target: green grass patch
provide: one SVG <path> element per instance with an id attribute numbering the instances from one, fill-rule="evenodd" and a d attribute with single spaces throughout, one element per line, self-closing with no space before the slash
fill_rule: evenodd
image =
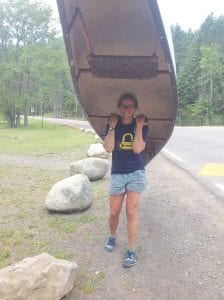
<path id="1" fill-rule="evenodd" d="M 51 240 L 44 240 L 41 234 L 40 237 L 31 238 L 31 239 L 26 241 L 26 243 L 25 243 L 18 248 L 17 247 L 17 251 L 19 251 L 19 253 L 16 253 L 17 257 L 17 260 L 20 260 L 26 257 L 31 256 L 37 255 L 44 252 L 48 252 L 50 255 L 53 247 L 54 249 L 54 242 Z"/>
<path id="2" fill-rule="evenodd" d="M 31 120 L 30 123 L 29 128 L 14 128 L 10 129 L 4 128 L 0 128 L 1 143 L 0 144 L 0 154 L 9 154 L 30 155 L 43 156 L 47 154 L 56 154 L 69 153 L 74 152 L 79 155 L 84 153 L 86 157 L 86 153 L 85 149 L 87 150 L 89 145 L 94 142 L 94 135 L 84 133 L 78 129 L 63 126 L 45 123 L 43 129 L 41 126 L 41 122 L 38 120 Z"/>
<path id="3" fill-rule="evenodd" d="M 89 294 L 96 290 L 99 286 L 100 281 L 105 277 L 105 274 L 103 272 L 99 272 L 89 277 L 86 281 L 82 286 L 82 290 L 83 290 L 85 294 Z"/>
<path id="4" fill-rule="evenodd" d="M 99 219 L 98 217 L 88 214 L 84 214 L 86 215 L 83 215 L 77 218 L 77 222 L 84 224 L 89 223 L 94 223 L 98 221 Z"/>
<path id="5" fill-rule="evenodd" d="M 108 195 L 108 191 L 107 184 L 105 187 L 105 181 L 106 180 L 103 179 L 93 182 L 92 183 L 93 192 L 95 197 L 98 198 L 103 197 L 107 197 L 105 198 L 109 197 Z M 102 187 L 104 184 L 105 188 L 103 189 Z"/>
<path id="6" fill-rule="evenodd" d="M 25 238 L 25 233 L 23 230 L 10 228 L 4 228 L 6 229 L 2 229 L 0 233 L 0 239 L 2 244 L 8 246 L 13 246 L 18 245 L 22 243 L 24 238 Z"/>
<path id="7" fill-rule="evenodd" d="M 76 225 L 74 220 L 70 220 L 64 217 L 62 216 L 64 215 L 52 215 L 48 217 L 49 226 L 52 228 L 62 233 L 75 233 L 77 229 L 77 225 Z"/>
<path id="8" fill-rule="evenodd" d="M 84 270 L 79 270 L 79 271 L 76 276 L 76 278 L 75 287 L 80 290 L 85 294 L 87 294 L 87 295 L 92 293 L 98 288 L 99 288 L 100 281 L 105 277 L 105 274 L 102 272 L 96 272 L 95 274 L 91 275 L 87 275 Z"/>
<path id="9" fill-rule="evenodd" d="M 53 253 L 53 256 L 57 258 L 57 259 L 70 260 L 73 256 L 73 254 L 72 253 L 68 251 L 63 250 L 58 252 Z"/>
<path id="10" fill-rule="evenodd" d="M 7 246 L 7 248 L 2 246 L 0 246 L 0 269 L 4 266 L 4 262 L 5 260 L 10 258 L 11 255 L 10 250 Z"/>

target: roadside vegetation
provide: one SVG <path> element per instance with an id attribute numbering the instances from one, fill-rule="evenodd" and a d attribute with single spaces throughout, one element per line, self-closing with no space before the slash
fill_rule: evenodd
<path id="1" fill-rule="evenodd" d="M 92 228 L 97 228 L 105 219 L 102 212 L 105 210 L 107 194 L 106 190 L 107 180 L 105 179 L 92 183 L 93 203 L 89 209 L 81 213 L 65 214 L 49 213 L 44 206 L 45 197 L 53 185 L 58 181 L 69 176 L 69 163 L 75 160 L 85 158 L 89 146 L 94 140 L 93 134 L 83 132 L 77 129 L 57 125 L 45 124 L 42 129 L 40 121 L 31 120 L 29 128 L 17 128 L 11 129 L 5 128 L 5 124 L 1 123 L 0 134 L 1 138 L 0 149 L 0 183 L 1 187 L 0 200 L 0 268 L 5 267 L 26 257 L 46 252 L 60 259 L 76 260 L 84 252 L 78 249 L 82 246 L 82 240 L 91 242 L 95 235 Z M 83 265 L 76 275 L 80 284 L 76 288 L 85 293 L 91 293 L 98 285 L 99 281 L 103 278 L 103 274 L 94 274 L 90 276 Z M 64 164 L 57 165 L 61 160 Z"/>
<path id="2" fill-rule="evenodd" d="M 224 125 L 224 41 L 223 37 L 224 25 L 224 14 L 216 18 L 212 12 L 204 21 L 198 30 L 193 32 L 190 28 L 186 33 L 178 24 L 171 27 L 174 44 L 177 72 L 177 82 L 179 101 L 179 106 L 177 120 L 177 125 L 197 126 L 200 125 Z"/>
<path id="3" fill-rule="evenodd" d="M 57 29 L 59 25 L 55 23 L 51 8 L 45 3 L 36 1 L 35 3 L 28 0 L 6 0 L 0 3 L 0 111 L 5 117 L 8 127 L 20 127 L 23 121 L 25 127 L 29 126 L 28 115 L 44 115 L 67 118 L 78 118 L 83 117 L 73 86 L 63 39 Z M 197 31 L 184 31 L 177 23 L 171 27 L 175 53 L 177 74 L 177 85 L 179 100 L 179 105 L 176 125 L 186 125 L 224 125 L 224 41 L 223 37 L 224 27 L 224 16 L 215 17 L 211 12 Z M 20 119 L 23 114 L 24 118 Z"/>

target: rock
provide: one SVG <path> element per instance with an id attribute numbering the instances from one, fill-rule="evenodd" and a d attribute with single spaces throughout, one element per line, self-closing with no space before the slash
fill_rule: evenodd
<path id="1" fill-rule="evenodd" d="M 78 174 L 73 176 L 66 178 L 58 182 L 52 187 L 45 200 L 45 204 L 48 210 L 53 211 L 67 212 L 76 211 L 81 211 L 89 207 L 92 201 L 91 186 L 90 182 L 87 176 L 83 174 Z"/>
<path id="2" fill-rule="evenodd" d="M 43 253 L 33 257 L 28 257 L 15 264 L 0 270 L 0 299 L 9 300 L 26 300 L 30 299 L 35 300 L 59 300 L 71 291 L 74 285 L 77 265 L 71 262 L 63 260 L 59 260 L 51 256 L 47 253 Z"/>
<path id="3" fill-rule="evenodd" d="M 99 135 L 95 134 L 95 142 L 98 143 L 102 143 L 103 142 Z"/>
<path id="4" fill-rule="evenodd" d="M 91 144 L 87 152 L 87 155 L 90 157 L 96 157 L 108 159 L 109 157 L 109 153 L 106 151 L 101 143 L 93 143 L 95 144 Z"/>
<path id="5" fill-rule="evenodd" d="M 92 129 L 84 129 L 84 132 L 87 133 L 94 133 L 94 130 Z"/>
<path id="6" fill-rule="evenodd" d="M 79 174 L 85 174 L 91 181 L 96 180 L 103 178 L 106 174 L 109 168 L 109 163 L 107 160 L 100 158 L 89 157 L 89 158 L 84 159 L 74 162 L 70 165 L 70 175 Z"/>

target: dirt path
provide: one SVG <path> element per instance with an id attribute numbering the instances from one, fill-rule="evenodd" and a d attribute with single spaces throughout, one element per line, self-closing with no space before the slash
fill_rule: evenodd
<path id="1" fill-rule="evenodd" d="M 21 166 L 25 167 L 27 166 L 31 166 L 35 168 L 39 168 L 48 169 L 52 168 L 53 169 L 68 169 L 71 161 L 68 159 L 63 158 L 61 155 L 46 155 L 42 157 L 23 155 L 16 155 L 0 154 L 0 165 Z"/>
<path id="2" fill-rule="evenodd" d="M 165 158 L 160 155 L 147 167 L 150 181 L 150 186 L 147 192 L 143 195 L 139 215 L 140 223 L 139 228 L 138 265 L 128 270 L 122 268 L 121 264 L 126 244 L 126 229 L 124 208 L 122 213 L 118 235 L 118 245 L 114 253 L 107 253 L 102 249 L 107 228 L 106 218 L 100 223 L 91 228 L 92 238 L 85 239 L 85 232 L 79 232 L 74 238 L 73 248 L 79 268 L 92 275 L 100 273 L 103 277 L 97 285 L 98 287 L 88 295 L 84 294 L 77 285 L 71 294 L 65 299 L 99 299 L 110 300 L 115 299 L 119 300 L 124 299 L 148 299 L 153 300 L 172 299 L 224 299 L 224 254 L 223 250 L 224 246 L 224 210 L 223 203 L 221 203 L 192 178 Z M 102 210 L 102 217 L 105 217 L 105 210 Z"/>

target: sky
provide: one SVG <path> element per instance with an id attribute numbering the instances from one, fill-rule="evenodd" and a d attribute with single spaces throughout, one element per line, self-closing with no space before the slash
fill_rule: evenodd
<path id="1" fill-rule="evenodd" d="M 219 17 L 220 15 L 224 15 L 224 4 L 223 0 L 163 0 L 157 0 L 162 15 L 168 25 L 172 25 L 179 24 L 184 31 L 188 31 L 190 27 L 193 31 L 197 30 L 204 21 L 209 14 L 214 13 L 214 16 Z M 44 2 L 49 4 L 52 8 L 55 13 L 55 15 L 58 19 L 58 16 L 56 0 L 45 0 Z M 104 0 L 107 1 L 112 1 L 110 0 Z"/>
<path id="2" fill-rule="evenodd" d="M 223 0 L 164 0 L 157 0 L 158 4 L 159 4 L 162 15 L 164 15 L 168 24 L 171 25 L 179 24 L 184 31 L 188 31 L 189 27 L 194 31 L 198 29 L 202 23 L 203 23 L 207 16 L 213 12 L 215 17 L 219 17 L 220 15 L 224 15 L 224 5 Z"/>

